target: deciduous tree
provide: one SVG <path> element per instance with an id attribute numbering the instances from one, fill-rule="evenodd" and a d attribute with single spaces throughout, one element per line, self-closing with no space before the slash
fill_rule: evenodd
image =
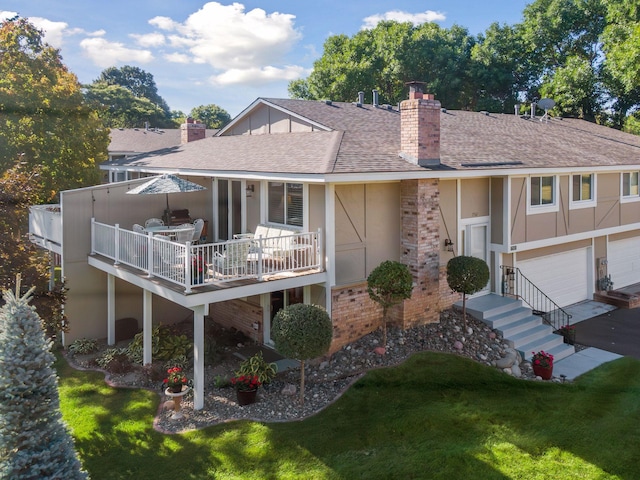
<path id="1" fill-rule="evenodd" d="M 189 116 L 200 121 L 205 124 L 206 128 L 213 129 L 219 129 L 225 126 L 231 119 L 231 118 L 227 111 L 220 107 L 214 104 L 208 104 L 199 106 L 192 109 Z"/>

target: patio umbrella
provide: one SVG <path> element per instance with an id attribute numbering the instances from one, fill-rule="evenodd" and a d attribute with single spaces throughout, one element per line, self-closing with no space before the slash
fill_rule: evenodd
<path id="1" fill-rule="evenodd" d="M 152 179 L 127 192 L 127 194 L 165 194 L 166 196 L 167 211 L 170 211 L 168 197 L 170 193 L 174 193 L 189 192 L 205 190 L 206 188 L 200 185 L 170 174 L 166 174 Z"/>

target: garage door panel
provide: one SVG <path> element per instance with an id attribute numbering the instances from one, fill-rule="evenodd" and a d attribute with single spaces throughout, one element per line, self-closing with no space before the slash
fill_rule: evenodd
<path id="1" fill-rule="evenodd" d="M 561 306 L 567 306 L 587 299 L 589 295 L 588 249 L 584 248 L 522 261 L 516 263 L 520 270 L 531 282 L 556 303 Z"/>
<path id="2" fill-rule="evenodd" d="M 621 288 L 636 283 L 640 283 L 640 238 L 636 237 L 610 242 L 608 248 L 608 254 L 607 258 L 608 262 L 607 270 L 614 284 L 614 289 Z"/>

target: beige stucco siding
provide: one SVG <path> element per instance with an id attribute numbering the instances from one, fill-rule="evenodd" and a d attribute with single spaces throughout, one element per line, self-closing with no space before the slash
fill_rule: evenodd
<path id="1" fill-rule="evenodd" d="M 254 135 L 284 133 L 299 132 L 310 132 L 315 129 L 310 123 L 285 113 L 280 110 L 264 105 L 260 105 L 225 133 L 227 135 L 240 135 L 249 134 Z"/>
<path id="2" fill-rule="evenodd" d="M 314 232 L 321 228 L 324 233 L 325 229 L 325 189 L 324 185 L 313 185 L 309 185 L 309 202 L 308 211 L 309 215 L 308 230 Z"/>
<path id="3" fill-rule="evenodd" d="M 465 179 L 461 180 L 461 218 L 464 219 L 489 216 L 489 178 L 483 178 L 481 179 Z"/>
<path id="4" fill-rule="evenodd" d="M 596 189 L 596 205 L 591 207 L 579 208 L 571 204 L 569 183 L 572 175 L 561 175 L 557 177 L 558 184 L 556 201 L 559 208 L 555 212 L 527 214 L 527 199 L 528 177 L 511 178 L 511 196 L 510 200 L 511 214 L 510 222 L 511 234 L 511 242 L 515 244 L 535 241 L 594 231 L 632 224 L 640 222 L 640 209 L 635 202 L 620 204 L 620 173 L 598 173 Z"/>
<path id="5" fill-rule="evenodd" d="M 439 182 L 440 196 L 440 207 L 441 211 L 440 220 L 440 265 L 446 265 L 458 250 L 457 241 L 458 222 L 457 221 L 457 180 L 442 180 Z M 450 239 L 454 244 L 454 252 L 447 251 L 444 245 L 444 239 Z"/>
<path id="6" fill-rule="evenodd" d="M 378 184 L 340 185 L 335 188 L 335 203 L 336 283 L 342 285 L 364 280 L 372 270 L 384 260 L 400 260 L 400 183 Z"/>
<path id="7" fill-rule="evenodd" d="M 491 178 L 490 188 L 491 202 L 491 221 L 490 242 L 496 244 L 503 244 L 504 232 L 503 224 L 504 214 L 503 215 L 504 208 L 504 179 L 501 177 Z"/>

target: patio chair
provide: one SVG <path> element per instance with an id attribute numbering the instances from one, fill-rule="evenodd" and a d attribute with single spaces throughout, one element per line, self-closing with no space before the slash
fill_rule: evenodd
<path id="1" fill-rule="evenodd" d="M 242 275 L 246 273 L 248 256 L 251 245 L 250 241 L 232 241 L 227 243 L 225 253 L 223 254 L 218 254 L 213 258 L 214 262 L 210 264 L 207 264 L 209 277 L 217 278 Z"/>
<path id="2" fill-rule="evenodd" d="M 145 228 L 141 225 L 136 223 L 137 224 L 133 224 L 133 231 L 137 233 L 145 234 L 147 233 Z"/>
<path id="3" fill-rule="evenodd" d="M 143 227 L 147 228 L 155 226 L 163 226 L 165 225 L 163 220 L 159 218 L 150 218 L 145 221 L 145 226 Z"/>
<path id="4" fill-rule="evenodd" d="M 179 231 L 176 231 L 176 242 L 181 243 L 185 243 L 192 240 L 194 236 L 194 226 L 191 224 L 183 224 L 178 227 Z"/>
<path id="5" fill-rule="evenodd" d="M 204 226 L 204 220 L 200 218 L 198 218 L 193 222 L 194 230 L 192 241 L 194 243 L 199 241 L 201 237 Z"/>

